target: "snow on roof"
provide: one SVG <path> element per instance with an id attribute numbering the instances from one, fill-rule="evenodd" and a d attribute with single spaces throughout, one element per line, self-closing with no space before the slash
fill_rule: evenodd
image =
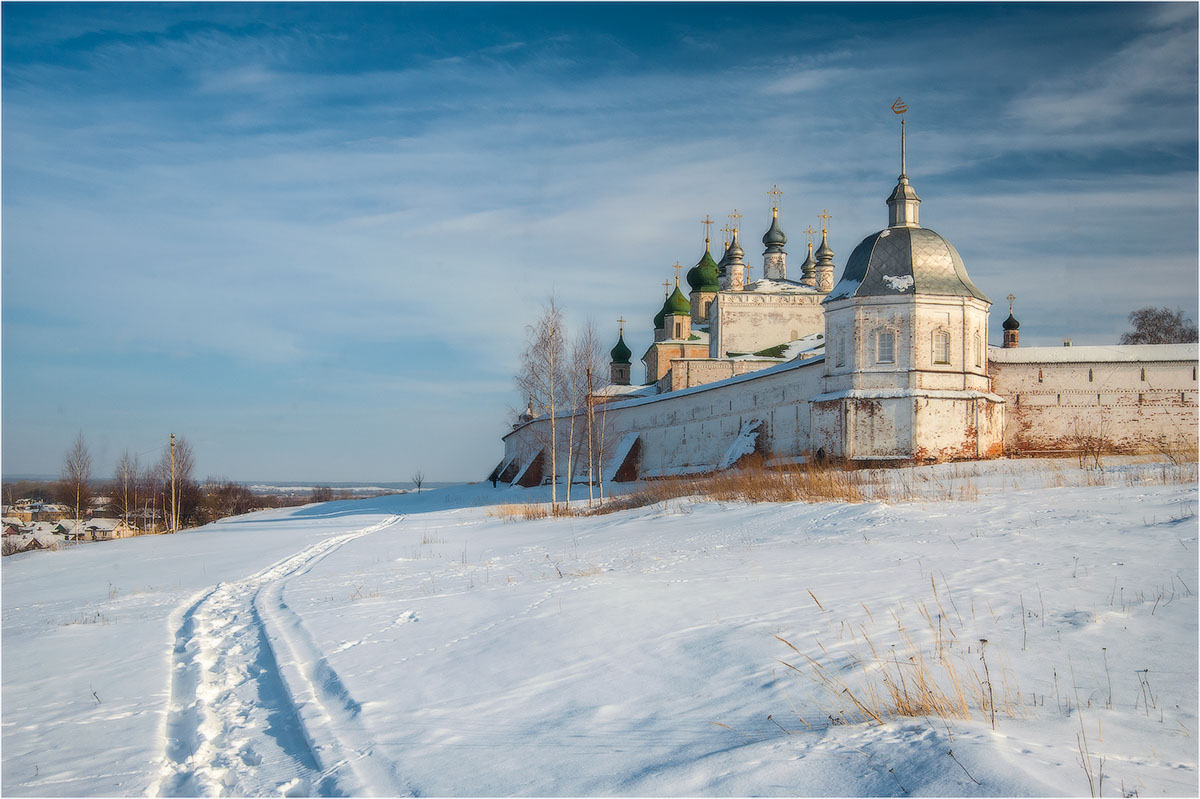
<path id="1" fill-rule="evenodd" d="M 776 358 L 753 354 L 745 354 L 733 356 L 729 356 L 729 360 L 781 360 L 785 361 L 811 357 L 816 354 L 823 354 L 825 344 L 823 334 L 819 333 L 813 333 L 787 343 L 780 356 Z"/>
<path id="2" fill-rule="evenodd" d="M 766 294 L 791 293 L 818 293 L 818 288 L 789 280 L 778 280 L 762 278 L 744 287 L 743 292 Z"/>
<path id="3" fill-rule="evenodd" d="M 599 396 L 636 395 L 641 396 L 652 395 L 658 392 L 657 383 L 646 385 L 621 385 L 611 384 L 593 392 L 594 395 Z"/>
<path id="4" fill-rule="evenodd" d="M 988 355 L 990 361 L 1001 363 L 1079 363 L 1102 362 L 1173 361 L 1196 361 L 1200 355 L 1200 345 L 1195 343 L 1184 344 L 1144 345 L 1083 346 L 990 348 Z"/>

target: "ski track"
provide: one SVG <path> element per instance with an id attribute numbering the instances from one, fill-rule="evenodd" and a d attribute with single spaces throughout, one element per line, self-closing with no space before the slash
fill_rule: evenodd
<path id="1" fill-rule="evenodd" d="M 399 791 L 415 793 L 398 774 L 395 764 L 374 749 L 372 738 L 361 719 L 361 708 L 283 596 L 289 579 L 306 575 L 318 562 L 348 542 L 395 525 L 403 518 L 392 516 L 375 525 L 323 539 L 246 578 L 216 585 L 182 612 L 173 648 L 170 699 L 164 732 L 162 772 L 146 795 L 208 796 L 219 795 L 394 795 Z"/>

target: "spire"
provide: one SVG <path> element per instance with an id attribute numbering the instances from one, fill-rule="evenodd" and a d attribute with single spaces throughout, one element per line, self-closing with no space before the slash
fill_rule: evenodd
<path id="1" fill-rule="evenodd" d="M 803 285 L 814 286 L 816 282 L 815 273 L 815 261 L 813 255 L 813 242 L 809 240 L 807 246 L 807 256 L 801 267 L 802 273 L 801 282 Z"/>
<path id="2" fill-rule="evenodd" d="M 889 227 L 919 227 L 919 213 L 918 208 L 921 201 L 914 188 L 910 185 L 906 171 L 906 125 L 903 116 L 901 122 L 901 162 L 897 185 L 886 202 L 889 208 Z M 901 115 L 909 109 L 898 97 L 892 108 L 894 112 Z"/>
<path id="3" fill-rule="evenodd" d="M 833 264 L 834 253 L 827 243 L 827 226 L 823 224 L 821 245 L 816 252 L 816 264 L 814 269 L 816 281 L 815 285 L 819 291 L 827 293 L 832 290 L 833 284 L 834 262 Z M 829 218 L 827 214 L 823 216 L 827 222 Z"/>
<path id="4" fill-rule="evenodd" d="M 725 279 L 725 285 L 728 290 L 741 291 L 744 286 L 745 276 L 743 258 L 744 252 L 738 240 L 739 232 L 735 226 L 732 230 L 732 236 L 727 253 L 727 261 Z"/>

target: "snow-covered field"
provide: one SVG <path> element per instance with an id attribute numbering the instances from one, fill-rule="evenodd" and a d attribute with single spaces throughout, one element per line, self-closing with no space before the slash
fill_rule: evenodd
<path id="1" fill-rule="evenodd" d="M 745 504 L 684 500 L 604 516 L 510 522 L 485 506 L 547 497 L 547 490 L 493 489 L 489 484 L 256 513 L 189 532 L 8 557 L 3 562 L 3 793 L 7 795 L 281 794 L 590 795 L 1181 795 L 1197 795 L 1197 486 L 1153 483 L 1154 465 L 1117 464 L 1097 487 L 1071 462 L 999 462 L 897 471 L 908 486 L 969 484 L 971 501 Z M 972 718 L 888 717 L 883 662 L 908 685 L 927 670 L 950 692 L 957 682 Z M 995 726 L 980 706 L 989 683 L 997 710 Z M 858 721 L 856 701 L 881 716 L 882 724 Z"/>

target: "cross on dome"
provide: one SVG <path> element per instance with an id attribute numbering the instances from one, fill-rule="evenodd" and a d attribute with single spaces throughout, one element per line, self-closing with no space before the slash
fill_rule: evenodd
<path id="1" fill-rule="evenodd" d="M 785 193 L 779 189 L 777 184 L 773 184 L 772 189 L 766 193 L 772 198 L 772 210 L 777 212 L 779 204 L 779 198 Z"/>

